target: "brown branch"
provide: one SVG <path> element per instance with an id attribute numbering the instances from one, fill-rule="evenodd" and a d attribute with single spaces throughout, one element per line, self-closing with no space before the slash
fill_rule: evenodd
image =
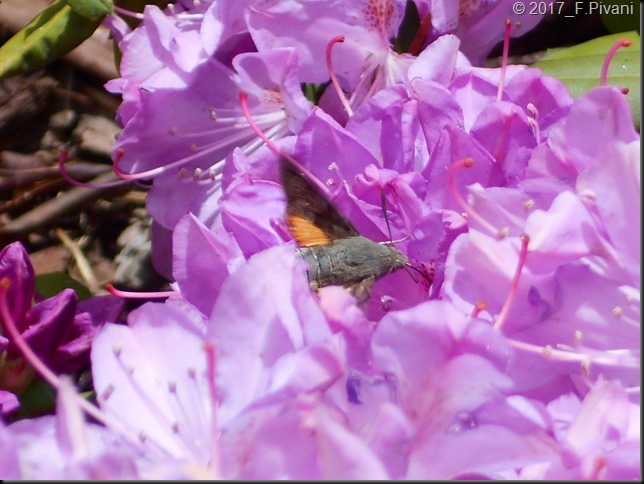
<path id="1" fill-rule="evenodd" d="M 13 241 L 22 238 L 37 229 L 54 225 L 60 217 L 81 210 L 89 203 L 103 196 L 106 192 L 130 189 L 126 186 L 109 188 L 91 188 L 75 187 L 57 197 L 44 202 L 30 211 L 9 222 L 0 229 L 0 246 L 4 246 Z M 91 183 L 100 184 L 112 182 L 118 179 L 112 172 L 98 176 Z"/>
<path id="2" fill-rule="evenodd" d="M 0 168 L 0 190 L 8 190 L 26 186 L 43 180 L 49 178 L 60 178 L 60 168 L 56 165 L 39 167 L 23 169 L 18 169 Z M 81 181 L 85 181 L 92 177 L 111 171 L 111 166 L 106 164 L 102 164 L 87 162 L 75 162 L 66 164 L 65 168 L 69 175 L 73 178 Z M 7 157 L 9 152 L 2 152 L 0 155 L 0 161 Z M 27 155 L 16 154 L 27 159 Z M 52 162 L 58 157 L 52 156 Z"/>

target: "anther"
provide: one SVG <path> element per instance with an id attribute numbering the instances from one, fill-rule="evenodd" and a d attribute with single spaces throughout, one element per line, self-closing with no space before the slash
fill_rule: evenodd
<path id="1" fill-rule="evenodd" d="M 582 332 L 579 330 L 575 330 L 573 338 L 574 344 L 576 346 L 581 346 L 583 338 Z"/>
<path id="2" fill-rule="evenodd" d="M 487 303 L 483 300 L 478 300 L 475 304 L 474 311 L 473 309 L 472 316 L 473 318 L 477 318 L 481 312 L 487 309 Z"/>

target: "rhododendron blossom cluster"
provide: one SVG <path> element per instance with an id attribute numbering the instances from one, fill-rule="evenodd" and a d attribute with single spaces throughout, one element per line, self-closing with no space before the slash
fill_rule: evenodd
<path id="1" fill-rule="evenodd" d="M 406 2 L 391 0 L 327 0 L 201 1 L 196 6 L 185 0 L 166 12 L 148 5 L 141 24 L 131 32 L 115 18 L 112 27 L 122 53 L 121 78 L 108 82 L 107 89 L 124 97 L 117 117 L 123 128 L 114 148 L 114 170 L 124 179 L 150 182 L 147 206 L 154 221 L 153 246 L 156 269 L 173 281 L 173 294 L 164 302 L 148 302 L 129 314 L 126 324 L 116 321 L 103 325 L 91 341 L 91 367 L 98 408 L 91 422 L 83 416 L 84 403 L 66 378 L 58 382 L 57 414 L 0 426 L 0 474 L 7 478 L 438 479 L 638 479 L 640 469 L 640 138 L 620 86 L 601 86 L 574 100 L 561 82 L 525 65 L 483 69 L 479 62 L 503 35 L 512 1 L 461 2 L 415 1 L 421 19 L 430 14 L 431 24 L 416 40 L 417 52 L 400 52 L 395 45 Z M 417 271 L 399 270 L 376 281 L 369 300 L 361 305 L 341 286 L 311 291 L 304 263 L 285 224 L 286 199 L 279 175 L 279 159 L 294 158 L 324 189 L 326 196 L 363 236 L 377 242 L 392 240 Z M 523 33 L 539 20 L 524 15 L 512 35 Z"/>

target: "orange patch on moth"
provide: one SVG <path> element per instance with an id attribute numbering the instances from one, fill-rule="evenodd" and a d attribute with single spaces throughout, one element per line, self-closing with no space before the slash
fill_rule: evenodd
<path id="1" fill-rule="evenodd" d="M 300 246 L 307 247 L 325 245 L 332 243 L 330 239 L 322 230 L 307 219 L 294 215 L 287 216 L 287 225 L 289 230 L 293 237 Z"/>

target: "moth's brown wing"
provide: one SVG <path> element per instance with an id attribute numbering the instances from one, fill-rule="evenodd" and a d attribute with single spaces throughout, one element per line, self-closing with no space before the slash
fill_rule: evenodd
<path id="1" fill-rule="evenodd" d="M 342 215 L 332 205 L 318 190 L 307 177 L 288 162 L 282 159 L 280 169 L 281 180 L 287 197 L 287 225 L 298 245 L 305 247 L 328 244 L 335 240 L 360 235 L 354 226 Z"/>

